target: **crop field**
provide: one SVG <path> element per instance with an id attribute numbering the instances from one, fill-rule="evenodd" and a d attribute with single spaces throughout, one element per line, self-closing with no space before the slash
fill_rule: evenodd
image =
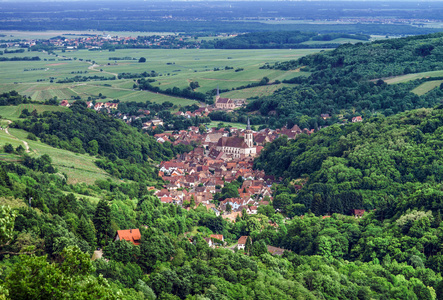
<path id="1" fill-rule="evenodd" d="M 429 81 L 425 82 L 419 86 L 411 91 L 419 96 L 423 95 L 432 90 L 435 88 L 439 87 L 443 82 L 443 80 L 438 80 L 434 81 Z"/>
<path id="2" fill-rule="evenodd" d="M 188 87 L 191 81 L 198 81 L 200 86 L 196 91 L 205 93 L 218 87 L 223 90 L 230 89 L 258 82 L 264 77 L 268 77 L 271 81 L 288 79 L 297 76 L 305 76 L 310 74 L 306 72 L 283 71 L 259 68 L 266 63 L 272 64 L 278 61 L 296 59 L 302 56 L 320 51 L 313 49 L 285 50 L 226 50 L 194 49 L 168 50 L 152 49 L 124 49 L 113 51 L 97 51 L 79 50 L 62 52 L 57 50 L 54 55 L 42 52 L 7 53 L 2 57 L 27 56 L 39 56 L 41 61 L 12 61 L 2 62 L 2 71 L 0 75 L 0 92 L 14 90 L 35 100 L 42 101 L 53 97 L 70 100 L 77 96 L 86 101 L 89 97 L 97 97 L 100 93 L 106 97 L 105 101 L 117 99 L 123 102 L 128 101 L 142 101 L 162 102 L 169 101 L 175 104 L 188 105 L 195 101 L 144 91 L 133 90 L 134 79 L 104 80 L 95 80 L 89 79 L 83 82 L 57 83 L 57 81 L 78 76 L 84 77 L 98 76 L 108 78 L 115 78 L 120 73 L 138 73 L 155 71 L 160 75 L 155 78 L 154 86 L 159 86 L 162 90 L 175 87 L 184 88 Z M 260 96 L 264 93 L 271 93 L 273 89 L 250 89 L 248 97 Z M 140 57 L 146 57 L 146 63 L 137 63 Z M 127 60 L 109 60 L 115 58 L 131 58 Z"/>

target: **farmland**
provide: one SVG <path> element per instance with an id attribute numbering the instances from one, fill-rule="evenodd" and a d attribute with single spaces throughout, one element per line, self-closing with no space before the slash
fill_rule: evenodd
<path id="1" fill-rule="evenodd" d="M 96 98 L 101 94 L 107 97 L 105 101 L 117 99 L 123 102 L 130 101 L 141 101 L 162 102 L 169 101 L 175 104 L 187 105 L 195 102 L 191 100 L 133 89 L 134 79 L 116 79 L 116 75 L 123 73 L 139 73 L 155 71 L 158 75 L 152 85 L 159 86 L 162 90 L 175 87 L 184 88 L 188 87 L 191 81 L 198 81 L 200 86 L 196 91 L 205 93 L 218 87 L 223 90 L 230 90 L 253 83 L 259 82 L 263 77 L 268 77 L 271 81 L 288 79 L 297 76 L 305 76 L 310 73 L 301 72 L 260 69 L 262 64 L 294 59 L 320 50 L 212 50 L 192 49 L 171 50 L 149 49 L 124 49 L 113 51 L 96 51 L 80 50 L 63 52 L 58 50 L 53 54 L 42 52 L 29 52 L 4 54 L 3 57 L 10 57 L 39 56 L 41 60 L 37 61 L 8 61 L 2 62 L 3 70 L 0 75 L 0 92 L 16 90 L 21 94 L 31 97 L 31 99 L 40 101 L 54 97 L 61 99 L 68 99 L 79 98 L 86 100 L 90 97 Z M 275 87 L 232 92 L 237 97 L 245 98 L 259 96 L 274 91 Z M 82 82 L 57 83 L 57 81 L 76 76 L 92 77 L 96 75 L 114 80 L 90 80 Z M 140 57 L 146 57 L 146 63 L 137 62 Z M 124 60 L 109 60 L 116 57 L 121 58 L 132 58 Z M 231 94 L 227 93 L 228 98 Z"/>

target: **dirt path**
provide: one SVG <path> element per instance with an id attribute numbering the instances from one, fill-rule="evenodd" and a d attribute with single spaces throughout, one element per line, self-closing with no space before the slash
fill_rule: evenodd
<path id="1" fill-rule="evenodd" d="M 101 65 L 94 64 L 90 64 L 92 65 L 88 67 L 88 70 L 97 71 L 95 72 L 105 73 L 115 76 L 116 79 L 118 79 L 118 75 L 117 73 L 113 73 L 105 71 L 96 70 L 95 67 L 99 67 Z"/>
<path id="2" fill-rule="evenodd" d="M 28 143 L 25 141 L 23 141 L 14 136 L 10 134 L 8 130 L 9 128 L 10 127 L 6 127 L 5 130 L 6 134 L 10 135 L 11 136 L 15 139 L 21 141 L 25 146 L 25 152 L 28 153 L 30 152 Z M 9 120 L 8 119 L 8 124 L 10 124 L 13 122 Z"/>

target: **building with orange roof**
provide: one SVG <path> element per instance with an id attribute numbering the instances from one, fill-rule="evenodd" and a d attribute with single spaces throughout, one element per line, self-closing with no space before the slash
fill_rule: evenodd
<path id="1" fill-rule="evenodd" d="M 129 229 L 125 230 L 118 230 L 114 239 L 114 241 L 121 240 L 125 240 L 133 244 L 134 245 L 140 245 L 141 235 L 140 230 L 138 229 Z"/>

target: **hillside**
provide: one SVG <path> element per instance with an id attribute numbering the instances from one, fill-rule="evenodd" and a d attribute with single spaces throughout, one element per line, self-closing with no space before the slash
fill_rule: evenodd
<path id="1" fill-rule="evenodd" d="M 2 157 L 15 158 L 0 163 L 0 203 L 10 205 L 0 208 L 0 216 L 2 221 L 0 253 L 2 270 L 0 295 L 14 299 L 47 299 L 51 297 L 85 299 L 84 290 L 95 298 L 116 299 L 248 299 L 316 299 L 320 297 L 347 299 L 380 299 L 393 298 L 442 299 L 443 289 L 441 254 L 439 246 L 442 242 L 439 191 L 443 174 L 439 173 L 439 130 L 443 125 L 443 111 L 439 109 L 419 110 L 344 126 L 335 125 L 290 142 L 280 139 L 266 146 L 256 164 L 270 173 L 287 178 L 282 184 L 274 187 L 274 201 L 268 205 L 259 206 L 257 215 L 244 214 L 231 223 L 202 206 L 188 210 L 176 205 L 163 203 L 146 189 L 147 183 L 160 185 L 153 167 L 146 165 L 145 159 L 167 159 L 179 150 L 162 146 L 125 124 L 87 109 L 79 102 L 63 112 L 49 110 L 16 119 L 10 134 L 0 133 L 0 142 L 13 143 L 12 150 L 4 144 Z M 73 164 L 76 169 L 92 159 L 100 154 L 98 165 L 124 176 L 139 174 L 127 182 L 98 179 L 91 185 L 65 181 L 61 166 Z M 311 205 L 311 211 L 320 214 L 331 212 L 347 213 L 346 208 L 377 208 L 377 212 L 367 213 L 361 219 L 337 213 L 328 218 L 309 213 L 307 204 L 311 196 L 317 203 Z M 113 239 L 117 230 L 140 229 L 139 245 Z M 225 243 L 217 248 L 208 246 L 207 239 L 212 234 L 223 235 Z M 237 250 L 237 241 L 247 235 L 251 239 L 244 250 Z M 27 140 L 31 151 L 29 155 L 18 149 Z M 34 141 L 24 129 L 38 136 L 41 141 Z M 295 187 L 306 181 L 305 185 L 298 194 Z M 112 141 L 114 147 L 107 147 L 103 140 Z M 93 256 L 102 255 L 104 259 L 89 260 Z M 54 143 L 55 149 L 41 142 Z"/>
<path id="2" fill-rule="evenodd" d="M 378 114 L 389 115 L 411 109 L 423 107 L 432 107 L 440 102 L 443 96 L 441 87 L 434 85 L 435 88 L 423 93 L 413 93 L 414 89 L 427 81 L 442 79 L 438 77 L 412 77 L 412 80 L 397 84 L 386 84 L 383 79 L 389 77 L 415 73 L 443 70 L 442 54 L 443 48 L 443 34 L 432 34 L 434 35 L 418 36 L 365 43 L 343 45 L 334 50 L 306 56 L 299 59 L 278 63 L 274 65 L 266 65 L 262 68 L 272 68 L 282 70 L 297 70 L 311 72 L 308 77 L 297 77 L 283 82 L 293 84 L 293 88 L 285 88 L 276 92 L 271 96 L 266 96 L 253 101 L 247 106 L 247 111 L 254 112 L 258 111 L 264 117 L 269 119 L 268 123 L 277 128 L 289 123 L 312 128 L 326 123 L 320 118 L 320 114 L 329 114 L 334 116 L 343 117 L 348 120 L 357 115 L 368 117 Z"/>
<path id="3" fill-rule="evenodd" d="M 281 31 L 277 32 L 255 32 L 239 35 L 232 38 L 210 41 L 206 43 L 202 44 L 202 48 L 229 49 L 289 49 L 312 48 L 335 48 L 341 43 L 336 41 L 339 39 L 348 39 L 348 42 L 365 41 L 369 41 L 369 36 L 365 35 L 341 34 L 319 34 L 312 32 L 288 31 Z"/>
<path id="4" fill-rule="evenodd" d="M 443 175 L 442 170 L 440 133 L 443 126 L 443 111 L 440 107 L 435 109 L 424 109 L 414 110 L 385 118 L 373 118 L 367 121 L 355 123 L 343 126 L 335 125 L 325 128 L 310 136 L 301 136 L 295 140 L 288 140 L 281 138 L 265 146 L 260 156 L 254 163 L 254 168 L 263 169 L 268 173 L 285 178 L 285 187 L 276 193 L 293 193 L 291 200 L 277 204 L 288 213 L 293 209 L 297 208 L 296 214 L 304 213 L 309 209 L 316 214 L 350 213 L 351 209 L 377 209 L 377 214 L 383 214 L 386 219 L 410 209 L 421 209 L 438 211 L 443 208 L 440 203 Z M 300 183 L 306 182 L 301 190 L 296 190 L 292 179 L 304 179 L 294 183 L 300 187 Z M 297 206 L 291 204 L 302 204 Z"/>

